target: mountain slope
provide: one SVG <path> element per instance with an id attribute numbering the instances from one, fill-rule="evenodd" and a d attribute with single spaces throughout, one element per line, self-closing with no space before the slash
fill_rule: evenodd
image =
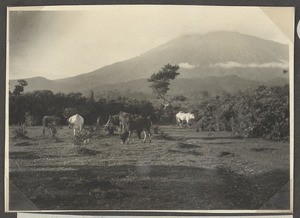
<path id="1" fill-rule="evenodd" d="M 286 45 L 235 32 L 218 31 L 203 35 L 198 34 L 185 36 L 172 40 L 165 44 L 149 51 L 137 57 L 110 65 L 101 68 L 92 72 L 73 77 L 51 81 L 40 77 L 36 78 L 28 79 L 29 83 L 25 90 L 30 91 L 37 89 L 48 89 L 57 92 L 64 92 L 93 90 L 102 89 L 100 87 L 111 84 L 118 84 L 148 77 L 152 74 L 157 72 L 167 63 L 179 65 L 180 78 L 193 78 L 220 77 L 236 75 L 241 78 L 248 80 L 254 80 L 260 82 L 264 82 L 278 78 L 286 79 L 287 75 L 283 73 L 283 69 L 287 69 L 288 57 L 288 46 Z M 11 81 L 12 88 L 17 81 Z"/>
<path id="2" fill-rule="evenodd" d="M 283 85 L 288 83 L 287 79 L 280 78 L 274 79 L 271 83 L 265 82 L 259 82 L 251 80 L 244 79 L 239 77 L 235 75 L 227 76 L 219 77 L 211 76 L 203 78 L 179 78 L 172 82 L 170 86 L 169 94 L 171 95 L 182 94 L 188 96 L 194 95 L 199 95 L 204 92 L 208 92 L 211 94 L 220 94 L 223 92 L 231 93 L 235 93 L 241 90 L 256 88 L 261 85 L 273 86 L 276 85 Z M 143 94 L 152 95 L 152 91 L 146 79 L 139 79 L 126 82 L 120 83 L 116 85 L 105 85 L 97 87 L 94 89 L 96 96 L 101 96 L 101 94 L 111 92 L 118 92 L 120 95 L 125 96 L 129 95 L 134 92 L 143 93 Z"/>

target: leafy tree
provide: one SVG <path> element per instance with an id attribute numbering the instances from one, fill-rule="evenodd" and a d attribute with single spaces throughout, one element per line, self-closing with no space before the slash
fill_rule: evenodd
<path id="1" fill-rule="evenodd" d="M 167 94 L 169 90 L 170 82 L 174 80 L 180 73 L 178 72 L 179 68 L 179 66 L 177 65 L 173 65 L 167 64 L 157 73 L 151 75 L 151 76 L 148 80 L 149 83 L 150 81 L 150 86 L 152 89 L 155 95 L 162 100 L 162 104 L 164 105 L 164 109 L 171 105 L 172 102 L 177 101 L 185 101 L 186 97 L 179 95 L 171 97 L 167 97 Z"/>
<path id="2" fill-rule="evenodd" d="M 18 96 L 22 95 L 20 94 L 24 92 L 24 87 L 28 85 L 28 83 L 23 79 L 21 79 L 19 80 L 18 81 L 19 84 L 15 85 L 14 92 L 13 90 L 13 95 Z"/>

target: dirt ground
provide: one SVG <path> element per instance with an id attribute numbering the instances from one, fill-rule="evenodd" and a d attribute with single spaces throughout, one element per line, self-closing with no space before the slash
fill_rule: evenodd
<path id="1" fill-rule="evenodd" d="M 289 143 L 267 141 L 259 139 L 244 139 L 233 137 L 228 132 L 197 132 L 193 129 L 182 128 L 174 126 L 159 126 L 161 133 L 152 135 L 152 143 L 144 143 L 136 137 L 128 144 L 121 144 L 118 134 L 111 136 L 101 130 L 91 139 L 90 143 L 84 146 L 73 145 L 72 137 L 72 131 L 66 127 L 58 130 L 57 138 L 51 138 L 48 134 L 45 140 L 42 135 L 42 127 L 28 127 L 28 139 L 14 138 L 14 132 L 17 126 L 10 127 L 9 149 L 10 209 L 15 210 L 162 210 L 228 210 L 289 209 Z"/>

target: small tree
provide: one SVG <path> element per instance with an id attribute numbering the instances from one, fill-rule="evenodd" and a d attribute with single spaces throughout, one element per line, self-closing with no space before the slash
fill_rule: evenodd
<path id="1" fill-rule="evenodd" d="M 177 95 L 169 98 L 168 99 L 167 94 L 169 90 L 170 82 L 176 78 L 180 73 L 178 72 L 179 68 L 179 66 L 177 65 L 173 65 L 167 64 L 157 73 L 151 75 L 151 76 L 148 80 L 150 83 L 149 87 L 150 86 L 157 97 L 161 99 L 163 106 L 164 104 L 164 109 L 171 105 L 172 102 L 177 101 L 185 101 L 186 99 L 187 98 L 181 95 Z"/>
<path id="2" fill-rule="evenodd" d="M 18 84 L 16 85 L 15 86 L 13 93 L 15 96 L 20 96 L 23 91 L 24 93 L 24 87 L 28 85 L 28 84 L 24 79 L 20 79 L 19 81 L 18 79 Z"/>
<path id="3" fill-rule="evenodd" d="M 16 113 L 18 117 L 16 120 L 18 121 L 19 129 L 18 128 L 15 132 L 15 137 L 18 137 L 29 138 L 25 135 L 27 134 L 25 122 L 26 118 L 24 118 L 24 114 L 22 112 L 22 108 L 25 101 L 24 100 L 21 95 L 24 91 L 24 87 L 28 85 L 28 84 L 24 79 L 20 79 L 14 89 L 12 93 L 10 92 L 9 91 L 10 97 L 10 106 L 14 104 L 19 105 L 15 108 L 14 113 L 16 110 Z M 11 112 L 13 107 L 10 107 L 10 120 L 16 118 L 12 118 Z"/>

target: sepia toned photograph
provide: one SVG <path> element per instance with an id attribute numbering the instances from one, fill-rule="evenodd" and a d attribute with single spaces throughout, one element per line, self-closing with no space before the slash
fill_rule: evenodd
<path id="1" fill-rule="evenodd" d="M 294 73 L 294 7 L 265 7 L 169 5 L 100 5 L 86 6 L 7 7 L 7 71 L 5 169 L 5 212 L 52 211 L 119 211 L 221 213 L 289 213 L 293 211 Z"/>

